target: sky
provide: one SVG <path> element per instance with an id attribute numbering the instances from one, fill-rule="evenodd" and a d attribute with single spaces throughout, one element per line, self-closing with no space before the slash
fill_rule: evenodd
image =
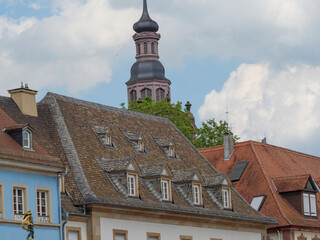
<path id="1" fill-rule="evenodd" d="M 267 143 L 320 157 L 320 47 L 320 33 L 317 29 L 320 21 L 320 2 L 316 0 L 224 0 L 148 0 L 148 4 L 150 16 L 159 23 L 161 36 L 159 49 L 160 59 L 166 70 L 166 77 L 172 81 L 171 89 L 172 101 L 191 102 L 197 125 L 209 119 L 228 120 L 233 132 L 241 137 L 240 141 L 251 140 L 260 141 L 266 136 Z M 41 100 L 48 91 L 117 107 L 126 100 L 126 82 L 130 77 L 130 69 L 135 60 L 135 50 L 132 25 L 140 18 L 142 11 L 142 0 L 0 0 L 0 95 L 9 96 L 6 90 L 19 87 L 21 82 L 28 83 L 31 88 L 39 91 L 37 101 Z"/>

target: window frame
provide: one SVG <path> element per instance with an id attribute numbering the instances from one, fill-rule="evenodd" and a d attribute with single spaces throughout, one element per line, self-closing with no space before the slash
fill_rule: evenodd
<path id="1" fill-rule="evenodd" d="M 142 88 L 144 89 L 140 90 L 141 99 L 143 99 L 147 97 L 151 97 L 152 99 L 152 89 L 145 87 L 147 88 Z M 147 94 L 150 93 L 150 96 Z"/>
<path id="2" fill-rule="evenodd" d="M 161 195 L 162 201 L 171 202 L 172 200 L 171 180 L 168 178 L 162 178 L 160 179 L 161 185 Z M 164 199 L 163 183 L 163 182 L 167 182 L 167 196 L 169 197 L 165 198 Z"/>
<path id="3" fill-rule="evenodd" d="M 169 146 L 168 150 L 168 154 L 170 158 L 175 158 L 176 157 L 175 152 L 175 148 L 173 146 Z"/>
<path id="4" fill-rule="evenodd" d="M 36 222 L 52 223 L 52 213 L 51 196 L 51 189 L 46 187 L 37 187 L 35 188 L 36 200 Z M 45 216 L 39 216 L 38 207 L 38 192 L 45 192 L 46 194 L 46 209 L 47 215 Z M 44 221 L 40 221 L 41 218 L 43 218 L 46 217 L 48 218 L 48 222 Z"/>
<path id="5" fill-rule="evenodd" d="M 309 217 L 315 217 L 319 216 L 317 214 L 317 201 L 316 194 L 314 193 L 309 193 L 303 192 L 302 195 L 302 203 L 303 211 L 303 215 Z M 312 207 L 311 196 L 314 197 L 315 206 L 314 206 L 315 208 L 315 212 L 312 212 L 311 207 Z M 306 210 L 305 208 L 306 206 L 305 201 L 305 197 L 309 198 L 308 199 L 307 205 L 309 209 L 309 212 L 304 211 Z"/>
<path id="6" fill-rule="evenodd" d="M 198 206 L 202 205 L 202 185 L 199 183 L 194 183 L 193 182 L 192 187 L 193 204 Z M 195 189 L 198 189 L 198 195 L 196 199 L 196 197 L 195 193 L 196 195 Z M 197 199 L 198 197 L 198 201 L 194 201 Z"/>
<path id="7" fill-rule="evenodd" d="M 144 142 L 142 140 L 138 140 L 138 144 L 137 142 L 138 148 L 138 152 L 144 153 L 145 151 Z"/>
<path id="8" fill-rule="evenodd" d="M 130 93 L 130 101 L 136 101 L 137 99 L 137 91 L 135 90 L 131 90 Z M 134 100 L 133 97 L 132 96 L 134 96 Z"/>
<path id="9" fill-rule="evenodd" d="M 222 197 L 223 205 L 224 209 L 230 209 L 228 210 L 232 209 L 231 194 L 230 188 L 228 187 L 223 187 L 222 190 Z M 225 198 L 225 193 L 227 193 L 227 197 L 228 197 L 227 201 L 228 205 L 224 204 L 226 203 Z"/>
<path id="10" fill-rule="evenodd" d="M 113 240 L 115 240 L 116 234 L 126 235 L 125 236 L 125 240 L 128 240 L 128 231 L 127 230 L 113 229 Z"/>
<path id="11" fill-rule="evenodd" d="M 82 239 L 81 230 L 82 230 L 81 227 L 78 227 L 66 226 L 66 240 L 69 240 L 69 231 L 76 232 L 78 232 L 78 240 L 81 240 Z"/>
<path id="12" fill-rule="evenodd" d="M 180 235 L 180 240 L 193 240 L 193 237 L 192 236 L 188 236 Z"/>
<path id="13" fill-rule="evenodd" d="M 137 55 L 141 55 L 141 51 L 140 44 L 139 42 L 137 45 Z"/>
<path id="14" fill-rule="evenodd" d="M 139 196 L 138 189 L 138 178 L 137 174 L 133 173 L 129 173 L 131 172 L 127 173 L 127 184 L 128 196 L 131 197 L 137 197 Z M 131 186 L 130 180 L 128 179 L 133 179 L 133 181 L 134 189 L 133 187 L 134 193 L 132 194 L 130 190 L 132 189 Z"/>
<path id="15" fill-rule="evenodd" d="M 112 146 L 112 137 L 110 135 L 106 134 L 105 135 L 105 145 L 108 146 Z"/>
<path id="16" fill-rule="evenodd" d="M 144 47 L 144 54 L 147 54 L 148 52 L 148 43 L 146 42 L 145 41 L 143 45 Z"/>
<path id="17" fill-rule="evenodd" d="M 13 184 L 12 185 L 12 212 L 13 220 L 17 221 L 21 221 L 23 217 L 26 212 L 27 209 L 29 209 L 28 194 L 28 187 L 27 185 Z M 22 202 L 23 210 L 22 208 L 23 214 L 15 213 L 15 196 L 14 191 L 15 189 L 24 191 L 23 192 L 23 204 Z"/>
<path id="18" fill-rule="evenodd" d="M 147 236 L 147 240 L 150 240 L 150 237 L 155 237 L 159 239 L 157 240 L 161 240 L 161 236 L 160 233 L 147 232 L 146 234 Z"/>
<path id="19" fill-rule="evenodd" d="M 22 146 L 24 149 L 31 150 L 33 149 L 32 138 L 32 131 L 28 128 L 27 127 L 22 129 Z M 26 146 L 25 144 L 25 140 L 29 143 Z M 25 136 L 23 135 L 27 134 L 27 139 L 25 139 Z"/>
<path id="20" fill-rule="evenodd" d="M 4 183 L 2 182 L 0 182 L 0 210 L 1 216 L 0 214 L 0 219 L 5 219 L 5 205 L 4 190 Z"/>

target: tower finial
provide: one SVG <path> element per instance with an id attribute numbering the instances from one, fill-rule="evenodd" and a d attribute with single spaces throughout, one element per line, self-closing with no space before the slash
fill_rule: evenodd
<path id="1" fill-rule="evenodd" d="M 147 4 L 147 0 L 143 0 L 143 11 L 142 15 L 140 19 L 137 23 L 135 23 L 133 27 L 134 31 L 138 33 L 143 32 L 157 32 L 159 28 L 158 24 L 150 18 L 148 11 Z"/>

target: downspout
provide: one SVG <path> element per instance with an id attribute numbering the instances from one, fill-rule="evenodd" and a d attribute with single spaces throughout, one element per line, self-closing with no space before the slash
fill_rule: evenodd
<path id="1" fill-rule="evenodd" d="M 281 233 L 278 229 L 277 231 L 278 235 L 278 240 L 281 240 Z"/>
<path id="2" fill-rule="evenodd" d="M 64 229 L 63 229 L 65 224 L 63 223 L 62 225 L 62 218 L 61 214 L 62 210 L 61 199 L 61 178 L 66 176 L 68 171 L 67 170 L 66 168 L 65 173 L 61 174 L 58 174 L 58 182 L 57 180 L 58 186 L 58 207 L 60 228 L 60 239 L 63 240 L 64 240 Z"/>

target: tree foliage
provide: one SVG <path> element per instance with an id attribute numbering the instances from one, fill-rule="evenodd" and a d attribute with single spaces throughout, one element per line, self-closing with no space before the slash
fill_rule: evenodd
<path id="1" fill-rule="evenodd" d="M 190 141 L 198 148 L 210 147 L 212 146 L 223 145 L 223 137 L 227 132 L 232 134 L 228 128 L 227 122 L 219 120 L 219 123 L 215 122 L 215 119 L 210 119 L 202 123 L 202 125 L 198 130 L 194 129 L 190 115 L 190 114 L 186 109 L 182 107 L 182 102 L 177 102 L 176 104 L 168 102 L 167 99 L 160 101 L 154 101 L 149 97 L 144 98 L 146 99 L 135 101 L 131 101 L 129 104 L 128 110 L 167 118 L 184 134 L 186 138 Z M 234 135 L 234 142 L 240 139 L 238 136 Z M 125 109 L 124 102 L 120 105 Z"/>
<path id="2" fill-rule="evenodd" d="M 223 139 L 224 135 L 228 134 L 232 134 L 232 132 L 228 129 L 228 125 L 226 121 L 221 121 L 220 119 L 219 123 L 215 122 L 215 119 L 210 119 L 205 122 L 202 123 L 202 127 L 198 129 L 197 134 L 196 140 L 192 143 L 198 148 L 202 148 L 220 145 L 223 145 Z M 234 142 L 240 139 L 237 135 L 233 135 Z"/>
<path id="3" fill-rule="evenodd" d="M 128 110 L 137 112 L 144 113 L 167 118 L 183 133 L 188 140 L 192 141 L 195 133 L 195 129 L 193 127 L 191 123 L 191 119 L 187 110 L 182 107 L 182 102 L 177 102 L 176 104 L 168 102 L 167 99 L 160 101 L 154 101 L 149 97 L 144 98 L 146 99 L 135 101 L 131 101 L 129 104 Z M 123 103 L 121 106 L 125 108 Z"/>

